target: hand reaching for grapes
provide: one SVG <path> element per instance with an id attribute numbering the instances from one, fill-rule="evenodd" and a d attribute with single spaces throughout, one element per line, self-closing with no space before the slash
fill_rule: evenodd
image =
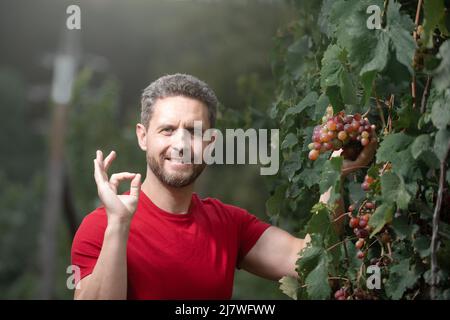
<path id="1" fill-rule="evenodd" d="M 105 207 L 108 219 L 108 224 L 112 222 L 126 223 L 130 223 L 133 216 L 136 210 L 141 186 L 141 175 L 139 174 L 126 172 L 112 174 L 110 179 L 108 179 L 107 171 L 117 154 L 113 150 L 103 161 L 103 152 L 98 150 L 96 153 L 96 158 L 94 161 L 94 175 L 97 186 L 99 197 Z M 130 191 L 129 195 L 118 195 L 117 191 L 119 183 L 124 180 L 131 180 Z"/>
<path id="2" fill-rule="evenodd" d="M 333 115 L 333 108 L 329 106 L 325 115 L 322 120 L 322 124 L 315 126 L 313 130 L 312 141 L 308 146 L 310 150 L 308 155 L 309 159 L 313 161 L 317 160 L 320 154 L 334 150 L 332 157 L 343 155 L 344 160 L 342 170 L 344 176 L 359 169 L 367 166 L 372 160 L 377 148 L 376 126 L 370 123 L 368 118 L 362 116 L 358 112 L 354 115 L 346 115 L 344 111 L 340 111 L 337 115 Z"/>
<path id="3" fill-rule="evenodd" d="M 374 135 L 370 141 L 361 151 L 358 155 L 355 160 L 346 159 L 345 155 L 341 171 L 343 176 L 345 176 L 357 170 L 368 166 L 368 165 L 372 160 L 375 154 L 378 144 L 377 139 Z M 344 151 L 343 149 L 333 152 L 332 156 L 338 156 Z"/>

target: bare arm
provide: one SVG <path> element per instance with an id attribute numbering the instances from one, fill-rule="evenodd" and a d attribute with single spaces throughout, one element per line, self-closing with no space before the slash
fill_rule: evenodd
<path id="1" fill-rule="evenodd" d="M 285 231 L 275 226 L 271 226 L 263 233 L 254 246 L 245 257 L 241 263 L 241 268 L 258 276 L 271 280 L 278 280 L 284 276 L 298 277 L 296 270 L 296 262 L 299 258 L 298 254 L 307 244 L 310 240 L 308 236 L 303 239 L 297 238 Z"/>
<path id="2" fill-rule="evenodd" d="M 103 162 L 102 152 L 98 150 L 96 159 L 94 161 L 95 171 L 94 175 L 98 190 L 99 196 L 106 210 L 108 222 L 101 251 L 95 266 L 93 272 L 80 281 L 79 286 L 75 291 L 74 299 L 127 299 L 127 257 L 126 252 L 130 223 L 136 209 L 140 188 L 140 175 L 124 172 L 112 175 L 109 181 L 107 175 L 107 170 L 115 157 L 115 153 L 111 152 Z M 117 188 L 120 182 L 127 179 L 131 180 L 130 195 L 117 195 Z"/>

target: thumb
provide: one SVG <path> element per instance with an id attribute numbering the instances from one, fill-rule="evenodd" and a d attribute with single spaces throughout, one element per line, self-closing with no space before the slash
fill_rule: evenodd
<path id="1" fill-rule="evenodd" d="M 132 180 L 130 186 L 130 195 L 135 197 L 138 198 L 139 196 L 140 191 L 141 187 L 141 176 L 140 174 L 136 174 L 134 178 Z"/>

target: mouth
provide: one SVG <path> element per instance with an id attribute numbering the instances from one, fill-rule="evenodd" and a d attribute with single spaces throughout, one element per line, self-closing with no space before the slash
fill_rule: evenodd
<path id="1" fill-rule="evenodd" d="M 185 163 L 183 158 L 165 157 L 164 160 L 177 167 L 186 167 L 190 165 L 192 163 Z"/>

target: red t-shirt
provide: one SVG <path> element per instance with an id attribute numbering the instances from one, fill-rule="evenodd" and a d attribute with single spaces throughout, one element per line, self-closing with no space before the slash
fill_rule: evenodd
<path id="1" fill-rule="evenodd" d="M 236 267 L 254 245 L 261 235 L 270 225 L 260 220 L 241 208 L 224 204 L 215 198 L 200 199 L 194 192 L 188 214 L 172 214 L 159 208 L 141 191 L 137 209 L 131 223 L 127 247 L 128 299 L 230 299 L 232 295 L 234 272 Z M 82 278 L 92 273 L 101 250 L 107 222 L 105 209 L 101 207 L 86 216 L 80 226 L 74 238 L 72 246 L 72 264 L 80 267 Z"/>

